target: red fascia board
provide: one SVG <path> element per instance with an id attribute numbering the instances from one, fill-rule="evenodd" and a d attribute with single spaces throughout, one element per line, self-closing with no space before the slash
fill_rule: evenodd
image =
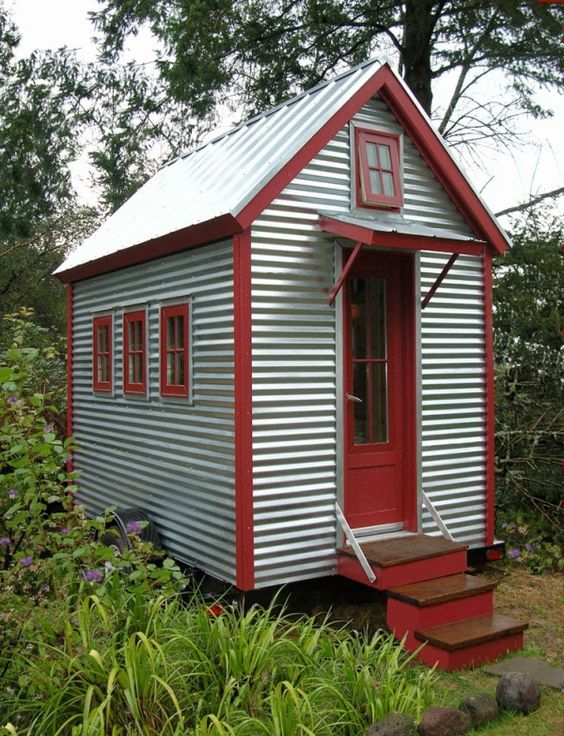
<path id="1" fill-rule="evenodd" d="M 489 244 L 495 253 L 501 255 L 507 250 L 507 243 L 497 224 L 482 203 L 451 156 L 438 138 L 436 133 L 427 119 L 419 110 L 401 84 L 390 72 L 380 90 L 380 94 L 409 136 L 441 184 L 464 216 L 472 230 Z"/>
<path id="2" fill-rule="evenodd" d="M 155 259 L 193 247 L 220 240 L 239 232 L 243 229 L 236 218 L 229 214 L 191 226 L 116 252 L 87 263 L 69 269 L 56 275 L 62 283 L 72 283 L 140 263 Z"/>
<path id="3" fill-rule="evenodd" d="M 343 222 L 327 216 L 320 216 L 319 220 L 320 230 L 372 246 L 395 248 L 412 251 L 423 250 L 450 253 L 477 255 L 481 255 L 485 244 L 469 241 L 445 238 L 387 232 L 380 232 L 364 226 Z"/>
<path id="4" fill-rule="evenodd" d="M 366 102 L 378 92 L 389 76 L 393 74 L 388 66 L 384 65 L 378 69 L 370 79 L 329 119 L 262 189 L 236 216 L 244 227 L 249 227 L 260 214 L 280 193 L 321 149 L 341 130 Z"/>

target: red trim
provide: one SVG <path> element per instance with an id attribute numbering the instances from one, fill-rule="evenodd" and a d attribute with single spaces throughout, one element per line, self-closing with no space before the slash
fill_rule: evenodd
<path id="1" fill-rule="evenodd" d="M 517 651 L 523 648 L 523 633 L 517 633 L 492 641 L 468 647 L 460 650 L 449 652 L 427 643 L 419 652 L 417 656 L 423 663 L 431 667 L 436 665 L 439 670 L 452 671 L 470 667 L 475 667 L 482 663 L 490 661 L 505 655 L 511 651 Z M 422 642 L 418 640 L 417 645 L 421 647 Z"/>
<path id="2" fill-rule="evenodd" d="M 355 128 L 356 179 L 356 206 L 382 207 L 398 209 L 403 203 L 403 196 L 401 184 L 399 146 L 399 136 L 382 132 L 360 128 Z M 391 174 L 395 195 L 387 195 L 373 191 L 370 175 L 370 171 L 375 172 L 378 178 L 381 191 L 384 191 L 383 173 Z M 379 157 L 380 146 L 387 146 L 390 150 L 390 167 L 384 166 Z M 368 160 L 368 152 L 367 147 L 369 143 L 374 144 L 378 155 L 376 165 L 371 166 Z"/>
<path id="3" fill-rule="evenodd" d="M 189 324 L 189 311 L 187 303 L 161 306 L 160 327 L 160 394 L 164 396 L 187 398 L 189 394 L 189 361 L 190 357 L 189 344 L 190 337 Z M 169 383 L 168 378 L 167 363 L 169 354 L 182 355 L 183 363 L 181 382 Z M 173 345 L 168 345 L 167 334 L 167 319 L 174 319 Z M 182 338 L 181 345 L 179 345 L 178 320 L 182 317 Z"/>
<path id="4" fill-rule="evenodd" d="M 143 309 L 130 312 L 124 312 L 123 317 L 123 385 L 124 393 L 146 394 L 147 359 L 146 330 L 146 311 Z M 130 357 L 134 357 L 135 355 L 139 355 L 141 359 L 141 382 L 130 382 L 129 377 Z M 129 325 L 136 322 L 140 322 L 141 326 L 140 332 L 141 346 L 131 348 L 129 337 Z"/>
<path id="5" fill-rule="evenodd" d="M 429 251 L 476 255 L 481 255 L 485 244 L 472 241 L 407 234 L 384 232 L 379 232 L 375 229 L 355 224 L 343 222 L 329 216 L 319 215 L 319 224 L 321 231 L 326 232 L 342 237 L 361 242 L 367 245 L 414 251 L 425 250 Z"/>
<path id="6" fill-rule="evenodd" d="M 92 339 L 93 378 L 92 382 L 93 390 L 97 392 L 111 392 L 113 383 L 113 320 L 111 315 L 105 315 L 93 318 Z M 98 371 L 98 359 L 100 355 L 107 356 L 108 366 L 107 380 L 100 379 Z M 107 328 L 107 350 L 103 352 L 100 351 L 100 347 L 98 341 L 98 333 L 100 328 Z"/>
<path id="7" fill-rule="evenodd" d="M 355 246 L 354 250 L 346 262 L 329 296 L 328 301 L 329 305 L 333 304 L 351 269 L 359 255 L 364 243 L 358 242 Z"/>
<path id="8" fill-rule="evenodd" d="M 485 545 L 493 545 L 495 536 L 494 521 L 495 497 L 495 385 L 494 362 L 493 333 L 493 295 L 492 272 L 492 255 L 488 252 L 484 252 L 482 260 L 484 285 L 484 324 L 485 342 L 484 347 L 485 357 L 486 405 L 486 502 Z"/>
<path id="9" fill-rule="evenodd" d="M 231 236 L 242 229 L 237 220 L 231 215 L 223 215 L 217 218 L 185 228 L 119 251 L 56 274 L 57 278 L 64 283 L 74 282 L 151 260 L 190 248 L 216 241 Z"/>
<path id="10" fill-rule="evenodd" d="M 253 492 L 252 419 L 252 322 L 251 299 L 251 243 L 250 230 L 233 237 L 234 296 L 235 404 L 235 470 L 236 522 L 236 584 L 240 590 L 252 590 L 254 586 L 254 537 Z"/>

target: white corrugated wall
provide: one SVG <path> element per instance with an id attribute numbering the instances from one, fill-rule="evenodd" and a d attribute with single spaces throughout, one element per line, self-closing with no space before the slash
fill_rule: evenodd
<path id="1" fill-rule="evenodd" d="M 481 258 L 461 254 L 422 314 L 421 336 L 422 368 L 422 486 L 455 539 L 470 544 L 483 544 L 485 532 L 485 473 L 486 464 L 484 318 L 483 275 Z M 449 255 L 425 253 L 421 259 L 421 297 L 426 294 L 448 259 Z M 423 532 L 438 533 L 436 526 L 426 512 L 423 516 Z"/>
<path id="2" fill-rule="evenodd" d="M 337 429 L 337 334 L 334 308 L 327 305 L 327 294 L 335 279 L 334 253 L 330 237 L 321 236 L 316 226 L 318 210 L 349 212 L 351 205 L 350 129 L 347 125 L 301 172 L 255 222 L 252 232 L 253 366 L 253 450 L 254 472 L 255 578 L 257 587 L 333 573 L 336 536 L 334 506 L 337 495 Z M 404 136 L 404 215 L 415 221 L 470 236 L 468 227 L 411 142 Z M 450 287 L 451 282 L 446 282 L 424 314 L 423 359 L 423 478 L 431 497 L 437 500 L 439 471 L 433 443 L 451 424 L 450 413 L 437 426 L 427 407 L 436 375 L 429 368 L 434 358 L 433 336 L 427 330 L 431 320 L 451 319 L 451 328 L 456 330 L 456 317 L 465 307 L 451 303 L 464 295 Z M 474 485 L 472 518 L 464 531 L 459 520 L 452 531 L 479 538 L 483 520 L 483 453 L 479 449 L 472 455 L 462 449 L 451 465 L 453 476 L 482 476 Z M 402 131 L 382 100 L 373 100 L 358 113 L 353 122 L 392 132 Z M 444 401 L 456 405 L 458 382 L 447 360 L 440 393 Z M 447 511 L 462 514 L 470 484 L 463 484 L 458 492 L 451 485 Z M 483 443 L 483 416 L 475 409 L 467 428 L 466 445 L 477 438 Z M 475 268 L 467 266 L 473 273 L 466 288 L 474 305 L 482 299 L 481 279 Z M 471 349 L 460 357 L 464 362 L 469 352 L 466 370 L 484 390 L 476 355 Z M 442 263 L 444 257 L 423 254 L 423 292 L 437 262 Z M 468 339 L 461 319 L 461 341 Z M 445 455 L 443 445 L 437 445 L 439 455 Z M 457 269 L 469 261 L 461 257 Z"/>
<path id="3" fill-rule="evenodd" d="M 74 284 L 73 359 L 74 431 L 79 448 L 75 465 L 80 474 L 78 499 L 94 514 L 109 506 L 142 506 L 156 522 L 168 551 L 177 558 L 233 583 L 235 578 L 234 424 L 233 397 L 233 274 L 232 241 L 183 252 Z M 162 399 L 159 394 L 159 303 L 180 301 L 191 298 L 193 405 L 181 400 Z M 148 310 L 149 395 L 146 399 L 124 396 L 122 380 L 122 310 L 145 306 Z M 98 312 L 110 310 L 114 317 L 114 397 L 92 394 L 92 319 Z"/>

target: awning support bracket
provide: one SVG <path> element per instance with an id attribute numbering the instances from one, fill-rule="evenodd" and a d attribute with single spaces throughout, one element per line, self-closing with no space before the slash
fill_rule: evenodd
<path id="1" fill-rule="evenodd" d="M 335 283 L 335 284 L 329 295 L 328 301 L 329 305 L 333 304 L 347 276 L 358 257 L 364 244 L 361 242 L 357 242 L 353 251 L 343 268 Z"/>
<path id="2" fill-rule="evenodd" d="M 453 253 L 448 261 L 427 293 L 423 299 L 421 303 L 421 307 L 422 311 L 426 307 L 454 264 L 458 257 L 459 253 Z"/>
<path id="3" fill-rule="evenodd" d="M 335 503 L 335 507 L 337 520 L 353 550 L 363 570 L 371 583 L 375 582 L 377 578 L 364 553 L 348 523 L 338 503 Z"/>

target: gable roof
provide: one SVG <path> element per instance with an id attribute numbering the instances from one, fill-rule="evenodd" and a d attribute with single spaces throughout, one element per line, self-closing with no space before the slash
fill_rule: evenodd
<path id="1" fill-rule="evenodd" d="M 494 252 L 502 253 L 509 242 L 493 216 L 466 179 L 427 117 L 403 82 L 388 66 L 369 61 L 282 104 L 237 126 L 206 144 L 196 148 L 165 165 L 68 257 L 55 273 L 62 281 L 70 282 L 228 236 L 246 229 L 306 164 L 350 119 L 376 93 L 382 97 L 411 138 L 476 235 L 488 243 Z"/>

